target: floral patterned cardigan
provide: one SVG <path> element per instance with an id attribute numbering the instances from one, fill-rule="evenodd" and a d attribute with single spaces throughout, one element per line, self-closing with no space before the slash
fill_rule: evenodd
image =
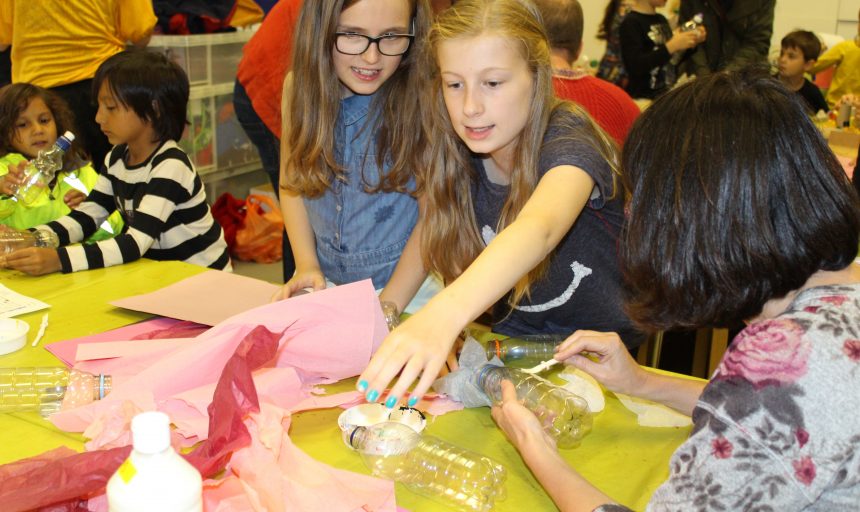
<path id="1" fill-rule="evenodd" d="M 647 511 L 784 511 L 805 510 L 838 511 L 860 510 L 860 284 L 811 288 L 801 293 L 781 316 L 751 324 L 736 337 L 693 411 L 694 427 L 690 437 L 671 457 L 669 479 L 657 489 L 648 505 Z M 616 505 L 604 505 L 596 510 L 605 512 L 629 509 Z"/>

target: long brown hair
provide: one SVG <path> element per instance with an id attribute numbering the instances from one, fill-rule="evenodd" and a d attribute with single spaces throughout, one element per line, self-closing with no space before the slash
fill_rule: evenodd
<path id="1" fill-rule="evenodd" d="M 335 33 L 340 13 L 346 8 L 362 0 L 318 0 L 304 2 L 297 22 L 292 57 L 292 70 L 284 84 L 281 155 L 281 189 L 307 197 L 319 197 L 337 180 L 346 179 L 346 171 L 334 158 L 334 131 L 342 95 L 342 86 L 335 74 L 331 53 L 335 43 Z M 382 174 L 383 164 L 390 162 L 389 171 L 379 177 L 379 184 L 369 191 L 405 192 L 409 181 L 415 174 L 418 167 L 418 149 L 424 145 L 420 121 L 418 90 L 422 74 L 414 70 L 430 21 L 431 11 L 426 0 L 402 0 L 409 3 L 414 29 L 414 38 L 398 69 L 381 87 L 372 104 L 370 117 L 376 120 L 371 128 L 376 135 L 376 163 Z"/>
<path id="2" fill-rule="evenodd" d="M 427 85 L 430 90 L 423 95 L 429 102 L 425 109 L 426 130 L 431 134 L 425 155 L 424 191 L 427 197 L 422 234 L 422 250 L 425 266 L 439 273 L 446 282 L 454 279 L 468 267 L 484 247 L 476 221 L 471 193 L 471 185 L 476 176 L 468 149 L 453 129 L 442 94 L 442 83 L 437 59 L 439 46 L 442 42 L 460 38 L 470 39 L 486 34 L 502 36 L 516 43 L 532 74 L 533 89 L 530 101 L 529 121 L 524 127 L 514 147 L 510 192 L 502 210 L 496 232 L 500 231 L 512 223 L 532 194 L 537 185 L 540 150 L 550 119 L 555 111 L 564 110 L 588 121 L 566 131 L 573 137 L 588 141 L 616 169 L 615 146 L 581 108 L 569 102 L 562 102 L 554 97 L 550 61 L 550 46 L 539 14 L 531 3 L 523 0 L 460 0 L 449 9 L 440 14 L 429 33 L 424 66 L 433 74 Z M 512 305 L 528 294 L 530 285 L 544 274 L 550 260 L 549 256 L 519 281 L 508 301 Z"/>
<path id="3" fill-rule="evenodd" d="M 53 117 L 58 137 L 68 130 L 77 135 L 72 112 L 64 100 L 57 94 L 41 87 L 28 83 L 16 83 L 0 88 L 0 156 L 18 152 L 12 144 L 16 136 L 16 123 L 18 118 L 27 108 L 34 98 L 40 98 L 50 111 Z M 72 148 L 63 155 L 63 171 L 71 171 L 82 167 L 89 159 L 78 140 L 72 143 Z M 29 159 L 37 155 L 23 155 Z"/>

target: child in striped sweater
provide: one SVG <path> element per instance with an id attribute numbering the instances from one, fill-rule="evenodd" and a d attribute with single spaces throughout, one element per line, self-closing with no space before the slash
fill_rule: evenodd
<path id="1" fill-rule="evenodd" d="M 183 131 L 189 92 L 188 78 L 179 66 L 158 53 L 132 50 L 115 55 L 100 65 L 93 81 L 93 95 L 98 98 L 97 123 L 114 146 L 105 161 L 105 170 L 87 198 L 77 209 L 53 222 L 37 227 L 55 232 L 60 240 L 61 248 L 27 248 L 12 253 L 0 260 L 0 265 L 34 275 L 61 271 L 65 273 L 126 263 L 144 257 L 156 260 L 179 260 L 215 269 L 230 270 L 231 265 L 221 227 L 214 220 L 207 204 L 202 182 L 188 158 L 176 143 Z M 101 222 L 115 211 L 119 211 L 127 227 L 115 238 L 88 245 L 70 245 L 85 239 L 95 232 Z"/>

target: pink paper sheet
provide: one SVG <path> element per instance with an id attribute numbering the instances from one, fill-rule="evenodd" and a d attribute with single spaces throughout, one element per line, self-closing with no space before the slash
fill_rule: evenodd
<path id="1" fill-rule="evenodd" d="M 273 332 L 284 332 L 273 366 L 298 368 L 307 386 L 338 380 L 356 375 L 365 367 L 372 353 L 388 332 L 372 283 L 368 280 L 264 305 L 230 318 L 195 338 L 193 342 L 177 341 L 175 347 L 136 342 L 124 342 L 136 344 L 135 354 L 117 358 L 93 360 L 76 366 L 94 373 L 112 374 L 115 383 L 113 391 L 104 399 L 89 405 L 53 415 L 50 421 L 63 430 L 80 432 L 102 415 L 116 413 L 115 402 L 149 400 L 143 390 L 149 392 L 157 404 L 188 391 L 214 383 L 238 342 L 256 326 L 261 325 Z M 123 344 L 118 342 L 110 345 L 118 347 Z"/>
<path id="2" fill-rule="evenodd" d="M 65 364 L 70 367 L 74 365 L 77 348 L 81 343 L 92 343 L 109 342 L 119 340 L 130 340 L 151 332 L 170 328 L 181 322 L 172 318 L 156 318 L 93 335 L 52 343 L 45 346 L 46 349 L 58 358 Z"/>
<path id="3" fill-rule="evenodd" d="M 217 271 L 206 271 L 150 293 L 129 297 L 111 302 L 113 306 L 210 325 L 214 325 L 236 314 L 270 302 L 273 295 L 279 290 L 279 286 L 263 281 L 227 272 Z"/>

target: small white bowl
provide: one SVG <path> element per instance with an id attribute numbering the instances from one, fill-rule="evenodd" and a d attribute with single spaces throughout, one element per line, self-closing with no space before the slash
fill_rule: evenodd
<path id="1" fill-rule="evenodd" d="M 351 407 L 343 411 L 338 418 L 338 424 L 342 432 L 342 438 L 347 447 L 352 448 L 348 439 L 356 427 L 373 425 L 389 421 L 405 424 L 419 433 L 426 427 L 426 420 L 423 414 L 419 410 L 407 407 L 391 410 L 379 403 L 367 403 Z"/>
<path id="2" fill-rule="evenodd" d="M 0 355 L 11 353 L 21 349 L 26 343 L 26 339 L 29 329 L 29 325 L 24 321 L 16 319 L 0 319 Z"/>

